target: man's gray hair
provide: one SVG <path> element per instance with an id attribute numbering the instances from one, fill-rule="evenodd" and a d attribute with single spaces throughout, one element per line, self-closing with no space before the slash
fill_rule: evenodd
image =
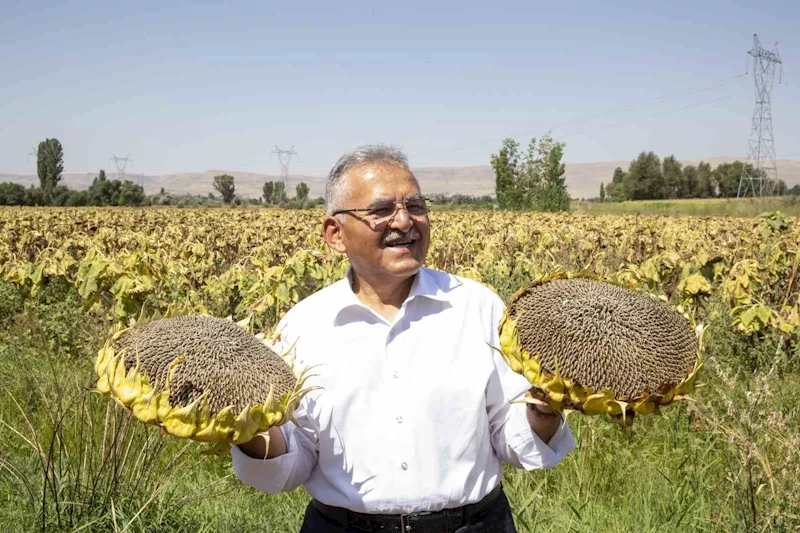
<path id="1" fill-rule="evenodd" d="M 325 200 L 327 214 L 331 216 L 335 210 L 345 208 L 341 204 L 350 192 L 350 188 L 345 174 L 352 168 L 368 163 L 382 162 L 396 165 L 410 171 L 406 155 L 396 147 L 384 145 L 363 145 L 349 151 L 340 157 L 329 173 L 326 185 Z"/>

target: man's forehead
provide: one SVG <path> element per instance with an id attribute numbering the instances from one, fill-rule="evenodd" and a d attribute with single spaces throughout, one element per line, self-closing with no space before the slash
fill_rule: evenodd
<path id="1" fill-rule="evenodd" d="M 420 188 L 415 176 L 409 170 L 394 164 L 366 164 L 356 168 L 351 174 L 351 196 L 355 198 L 366 199 L 370 201 L 387 200 L 393 200 L 399 197 L 408 197 L 420 195 Z"/>
<path id="2" fill-rule="evenodd" d="M 347 174 L 353 177 L 359 178 L 364 181 L 369 182 L 383 180 L 406 180 L 410 179 L 415 180 L 413 173 L 408 169 L 394 162 L 382 161 L 374 161 L 360 164 L 348 170 Z"/>

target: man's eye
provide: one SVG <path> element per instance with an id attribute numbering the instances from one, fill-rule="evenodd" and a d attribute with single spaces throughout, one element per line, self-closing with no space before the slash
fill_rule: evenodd
<path id="1" fill-rule="evenodd" d="M 386 206 L 378 206 L 369 211 L 369 214 L 373 216 L 382 217 L 388 216 L 392 214 L 394 210 L 392 207 Z"/>
<path id="2" fill-rule="evenodd" d="M 409 213 L 414 214 L 423 214 L 427 212 L 427 205 L 423 202 L 414 202 L 412 203 L 407 203 L 406 205 Z"/>

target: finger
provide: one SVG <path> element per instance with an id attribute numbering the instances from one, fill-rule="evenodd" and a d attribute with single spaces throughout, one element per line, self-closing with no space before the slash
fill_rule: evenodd
<path id="1" fill-rule="evenodd" d="M 524 403 L 532 404 L 540 406 L 549 407 L 549 403 L 541 399 L 535 397 L 527 396 L 523 398 Z"/>
<path id="2" fill-rule="evenodd" d="M 530 396 L 537 399 L 541 401 L 547 401 L 548 397 L 547 393 L 541 389 L 537 387 L 532 387 L 529 391 Z"/>

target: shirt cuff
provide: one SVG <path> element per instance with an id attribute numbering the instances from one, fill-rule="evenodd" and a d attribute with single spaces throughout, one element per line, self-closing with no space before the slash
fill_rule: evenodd
<path id="1" fill-rule="evenodd" d="M 526 470 L 545 469 L 554 467 L 570 452 L 575 449 L 575 443 L 570 427 L 563 415 L 557 430 L 549 442 L 545 443 L 530 426 L 527 420 L 526 409 L 526 403 L 513 403 L 511 407 L 512 412 L 508 422 L 510 424 L 508 441 L 509 445 L 516 453 L 522 467 Z"/>
<path id="2" fill-rule="evenodd" d="M 288 424 L 279 428 L 286 440 L 287 453 L 271 459 L 259 459 L 248 456 L 236 445 L 231 445 L 230 450 L 233 466 L 237 477 L 245 484 L 271 494 L 277 494 L 283 490 L 287 483 L 299 456 L 298 445 L 295 440 L 291 430 L 284 429 Z"/>

